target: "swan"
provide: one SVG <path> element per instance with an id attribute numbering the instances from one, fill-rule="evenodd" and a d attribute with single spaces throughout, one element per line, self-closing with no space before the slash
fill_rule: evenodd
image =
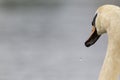
<path id="1" fill-rule="evenodd" d="M 108 39 L 108 43 L 106 55 L 100 72 L 98 80 L 118 80 L 120 72 L 120 7 L 115 5 L 111 5 L 107 4 L 109 5 L 104 5 L 99 7 L 96 12 L 92 22 L 92 32 L 90 38 L 85 42 L 85 46 L 88 47 L 89 47 L 95 43 L 99 38 L 102 34 L 107 33 Z"/>

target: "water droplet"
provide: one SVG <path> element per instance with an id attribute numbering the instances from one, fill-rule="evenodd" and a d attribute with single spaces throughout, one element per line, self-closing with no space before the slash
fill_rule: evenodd
<path id="1" fill-rule="evenodd" d="M 84 59 L 80 58 L 80 62 L 81 61 Z"/>

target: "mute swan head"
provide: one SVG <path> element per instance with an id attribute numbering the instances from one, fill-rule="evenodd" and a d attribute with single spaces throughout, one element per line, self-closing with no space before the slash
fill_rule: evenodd
<path id="1" fill-rule="evenodd" d="M 114 19 L 112 18 L 116 16 L 114 15 L 118 15 L 116 14 L 118 10 L 119 12 L 120 10 L 120 8 L 116 6 L 112 5 L 104 5 L 100 7 L 99 7 L 96 12 L 92 22 L 92 32 L 90 38 L 85 42 L 85 46 L 88 47 L 94 44 L 99 38 L 102 34 L 107 32 L 111 24 L 111 21 L 115 22 L 111 19 Z"/>

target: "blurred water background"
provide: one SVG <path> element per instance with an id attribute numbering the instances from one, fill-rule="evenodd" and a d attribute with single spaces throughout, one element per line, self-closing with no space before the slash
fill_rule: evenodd
<path id="1" fill-rule="evenodd" d="M 102 66 L 103 60 L 106 52 L 107 42 L 107 37 L 108 36 L 104 35 L 98 40 L 96 44 L 89 48 L 84 47 L 84 43 L 87 39 L 90 33 L 91 29 L 91 22 L 93 18 L 95 12 L 98 7 L 105 4 L 112 4 L 119 5 L 120 1 L 118 0 L 62 0 L 0 0 L 0 80 L 97 80 L 101 66 Z"/>

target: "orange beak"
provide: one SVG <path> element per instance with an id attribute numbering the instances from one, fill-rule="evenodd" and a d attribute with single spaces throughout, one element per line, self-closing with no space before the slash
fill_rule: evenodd
<path id="1" fill-rule="evenodd" d="M 85 42 L 85 46 L 88 47 L 90 47 L 92 45 L 99 39 L 100 35 L 97 34 L 97 31 L 95 27 L 93 25 L 91 35 L 87 41 Z"/>

